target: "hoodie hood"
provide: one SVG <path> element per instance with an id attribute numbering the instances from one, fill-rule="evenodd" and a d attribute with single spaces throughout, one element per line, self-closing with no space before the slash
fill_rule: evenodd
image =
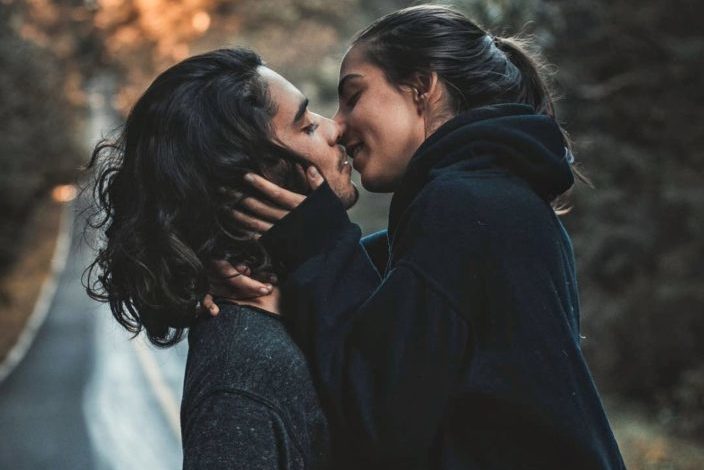
<path id="1" fill-rule="evenodd" d="M 570 166 L 572 157 L 560 128 L 554 120 L 548 116 L 536 114 L 531 106 L 520 104 L 501 104 L 476 109 L 455 117 L 443 125 L 423 143 L 412 158 L 405 175 L 391 202 L 389 224 L 389 232 L 392 236 L 403 213 L 423 187 L 431 180 L 447 172 L 469 172 L 487 169 L 503 169 L 524 180 L 540 197 L 549 202 L 570 188 L 575 181 Z"/>

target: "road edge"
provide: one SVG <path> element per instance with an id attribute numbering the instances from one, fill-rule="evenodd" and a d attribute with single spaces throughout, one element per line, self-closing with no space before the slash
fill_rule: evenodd
<path id="1" fill-rule="evenodd" d="M 31 347 L 36 336 L 48 314 L 57 290 L 59 277 L 64 272 L 71 246 L 74 222 L 73 203 L 66 203 L 62 209 L 61 221 L 51 262 L 49 274 L 42 284 L 40 291 L 31 313 L 25 325 L 17 340 L 4 359 L 0 364 L 0 384 L 11 374 L 24 358 Z"/>

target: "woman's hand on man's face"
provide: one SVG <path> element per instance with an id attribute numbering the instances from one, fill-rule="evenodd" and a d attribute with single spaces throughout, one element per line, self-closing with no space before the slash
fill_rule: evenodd
<path id="1" fill-rule="evenodd" d="M 258 175 L 250 173 L 245 176 L 246 181 L 267 199 L 261 199 L 250 196 L 243 199 L 240 205 L 243 210 L 232 210 L 233 217 L 248 229 L 254 233 L 255 238 L 259 238 L 276 223 L 305 200 L 305 196 L 285 189 Z M 309 166 L 305 173 L 311 189 L 316 189 L 325 181 L 314 166 Z"/>
<path id="2" fill-rule="evenodd" d="M 305 200 L 305 196 L 285 189 L 256 174 L 249 174 L 244 178 L 247 182 L 261 193 L 266 199 L 261 199 L 250 196 L 242 200 L 241 205 L 242 210 L 232 210 L 232 216 L 252 232 L 254 237 L 258 239 L 276 223 Z M 219 313 L 219 309 L 213 300 L 213 294 L 218 297 L 224 297 L 236 300 L 246 300 L 270 294 L 277 279 L 271 279 L 269 284 L 261 282 L 250 277 L 250 269 L 246 266 L 239 266 L 235 267 L 225 261 L 220 260 L 214 262 L 213 267 L 214 272 L 217 276 L 217 281 L 213 282 L 214 292 L 207 295 L 202 302 L 202 309 L 214 316 Z M 316 189 L 325 181 L 314 166 L 309 166 L 306 172 L 306 176 L 311 189 Z"/>

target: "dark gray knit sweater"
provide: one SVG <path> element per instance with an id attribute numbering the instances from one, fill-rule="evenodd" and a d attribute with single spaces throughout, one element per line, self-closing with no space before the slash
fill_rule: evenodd
<path id="1" fill-rule="evenodd" d="M 220 304 L 221 313 L 217 317 L 200 320 L 189 332 L 189 349 L 181 410 L 182 439 L 185 469 L 272 469 L 283 470 L 304 469 L 317 470 L 329 467 L 329 438 L 326 420 L 321 410 L 304 357 L 287 332 L 279 317 L 255 307 Z"/>

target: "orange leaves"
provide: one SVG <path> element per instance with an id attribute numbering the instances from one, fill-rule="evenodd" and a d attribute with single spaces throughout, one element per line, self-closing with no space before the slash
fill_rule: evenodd
<path id="1" fill-rule="evenodd" d="M 212 0 L 183 0 L 179 1 L 167 0 L 98 0 L 99 7 L 95 17 L 95 25 L 106 33 L 106 46 L 111 55 L 127 54 L 138 49 L 144 49 L 145 43 L 152 44 L 156 62 L 179 60 L 190 54 L 189 43 L 209 29 L 211 24 L 210 11 L 216 2 Z"/>

